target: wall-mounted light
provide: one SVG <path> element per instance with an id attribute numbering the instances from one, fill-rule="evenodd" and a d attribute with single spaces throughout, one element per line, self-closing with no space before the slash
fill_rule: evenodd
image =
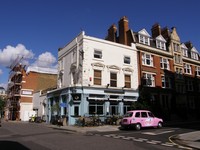
<path id="1" fill-rule="evenodd" d="M 110 84 L 108 84 L 107 83 L 106 88 L 108 88 Z"/>

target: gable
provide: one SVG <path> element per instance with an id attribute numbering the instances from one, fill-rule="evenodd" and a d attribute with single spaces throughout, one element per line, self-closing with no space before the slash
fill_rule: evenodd
<path id="1" fill-rule="evenodd" d="M 164 36 L 160 35 L 156 37 L 156 40 L 158 40 L 166 43 L 166 40 L 162 37 Z"/>
<path id="2" fill-rule="evenodd" d="M 145 36 L 150 37 L 149 33 L 145 30 L 147 29 L 143 29 L 141 30 L 137 33 Z"/>
<path id="3" fill-rule="evenodd" d="M 188 49 L 184 43 L 182 43 L 181 46 L 181 48 L 186 49 Z"/>
<path id="4" fill-rule="evenodd" d="M 172 28 L 171 37 L 171 39 L 175 40 L 180 42 L 180 39 L 177 33 L 176 28 Z"/>
<path id="5" fill-rule="evenodd" d="M 198 53 L 197 49 L 194 47 L 191 49 L 191 53 L 192 52 Z"/>

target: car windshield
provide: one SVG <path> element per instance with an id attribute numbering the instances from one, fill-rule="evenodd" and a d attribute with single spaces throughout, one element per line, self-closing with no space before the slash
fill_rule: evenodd
<path id="1" fill-rule="evenodd" d="M 132 117 L 133 113 L 134 112 L 128 112 L 123 116 L 126 117 Z"/>

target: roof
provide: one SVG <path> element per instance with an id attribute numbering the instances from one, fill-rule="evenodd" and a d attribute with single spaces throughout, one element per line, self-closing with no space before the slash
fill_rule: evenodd
<path id="1" fill-rule="evenodd" d="M 4 87 L 0 87 L 0 90 L 5 90 L 5 88 Z"/>
<path id="2" fill-rule="evenodd" d="M 30 71 L 31 72 L 43 73 L 48 74 L 57 74 L 58 72 L 59 71 L 55 68 L 47 68 L 35 66 L 29 66 L 26 71 L 27 75 Z"/>

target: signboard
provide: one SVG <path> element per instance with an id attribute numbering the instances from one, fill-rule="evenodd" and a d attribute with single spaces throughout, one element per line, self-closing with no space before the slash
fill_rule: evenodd
<path id="1" fill-rule="evenodd" d="M 60 103 L 60 107 L 67 107 L 67 103 Z"/>

